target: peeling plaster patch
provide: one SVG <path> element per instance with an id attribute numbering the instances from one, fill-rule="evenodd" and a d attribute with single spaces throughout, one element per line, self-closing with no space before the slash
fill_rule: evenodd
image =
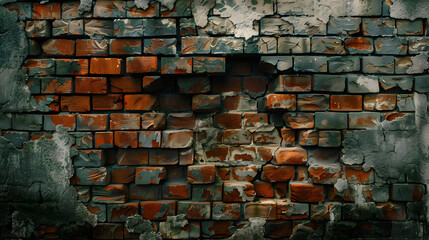
<path id="1" fill-rule="evenodd" d="M 90 12 L 92 8 L 93 2 L 92 0 L 80 0 L 80 4 L 78 8 L 79 15 L 80 13 L 81 15 L 87 12 Z"/>
<path id="2" fill-rule="evenodd" d="M 135 0 L 134 2 L 137 8 L 142 8 L 143 10 L 147 10 L 147 9 L 149 6 L 150 0 Z"/>
<path id="3" fill-rule="evenodd" d="M 359 76 L 356 81 L 356 83 L 366 88 L 371 92 L 379 92 L 379 85 L 378 81 L 371 78 L 368 78 L 364 76 Z"/>
<path id="4" fill-rule="evenodd" d="M 6 8 L 2 7 L 0 9 L 0 47 L 0 53 L 2 57 L 0 60 L 0 112 L 9 111 L 16 112 L 33 109 L 30 102 L 31 93 L 26 83 L 27 78 L 26 74 L 26 70 L 21 68 L 21 65 L 26 57 L 28 52 L 28 48 L 27 39 L 23 27 L 18 22 L 18 15 L 14 12 L 9 12 Z"/>
<path id="5" fill-rule="evenodd" d="M 274 14 L 274 2 L 271 0 L 262 1 L 242 0 L 217 0 L 214 10 L 214 14 L 219 15 L 224 18 L 227 18 L 233 22 L 236 27 L 235 32 L 235 37 L 244 37 L 246 40 L 253 36 L 257 36 L 258 32 L 253 26 L 254 21 L 259 20 L 265 16 Z"/>
<path id="6" fill-rule="evenodd" d="M 407 74 L 417 74 L 422 73 L 427 69 L 429 69 L 429 52 L 420 52 L 419 55 L 418 55 L 411 57 L 412 65 L 411 67 L 406 70 Z"/>
<path id="7" fill-rule="evenodd" d="M 348 184 L 347 179 L 343 179 L 339 178 L 341 179 L 337 179 L 336 184 L 335 182 L 334 186 L 337 191 L 341 193 L 342 192 L 348 189 Z"/>
<path id="8" fill-rule="evenodd" d="M 347 2 L 343 0 L 315 0 L 314 13 L 316 17 L 324 23 L 328 23 L 330 16 L 335 16 L 333 17 L 342 16 L 346 16 L 347 14 Z"/>
<path id="9" fill-rule="evenodd" d="M 144 240 L 161 240 L 162 238 L 161 233 L 157 233 L 153 227 L 151 221 L 144 219 L 143 219 L 141 215 L 135 215 L 128 217 L 125 224 L 126 229 L 131 233 L 135 233 L 140 234 L 139 239 Z"/>
<path id="10" fill-rule="evenodd" d="M 84 205 L 76 199 L 78 195 L 75 189 L 70 184 L 70 179 L 73 175 L 73 169 L 71 161 L 71 157 L 78 153 L 72 146 L 75 140 L 69 135 L 64 127 L 59 126 L 54 134 L 52 139 L 47 139 L 43 137 L 35 141 L 25 142 L 22 150 L 16 149 L 5 137 L 0 137 L 0 188 L 3 192 L 2 201 L 7 201 L 15 210 L 13 219 L 14 231 L 20 237 L 25 237 L 31 235 L 30 230 L 34 229 L 35 225 L 52 225 L 59 226 L 70 223 L 82 224 L 86 222 L 94 226 L 96 225 L 97 219 L 96 215 L 89 213 Z"/>
<path id="11" fill-rule="evenodd" d="M 428 14 L 429 10 L 429 1 L 425 0 L 392 0 L 393 4 L 390 8 L 390 15 L 392 18 L 405 19 L 415 20 L 417 18 L 428 18 L 429 16 Z"/>
<path id="12" fill-rule="evenodd" d="M 208 22 L 208 18 L 207 16 L 210 10 L 215 6 L 216 2 L 216 0 L 194 0 L 192 4 L 192 11 L 196 25 L 202 28 L 207 26 Z"/>
<path id="13" fill-rule="evenodd" d="M 265 219 L 256 217 L 257 218 L 249 218 L 250 223 L 246 224 L 243 228 L 237 230 L 232 236 L 227 239 L 230 240 L 240 240 L 244 239 L 251 240 L 258 240 L 265 239 L 264 236 L 265 229 L 264 226 L 266 222 L 266 220 Z"/>

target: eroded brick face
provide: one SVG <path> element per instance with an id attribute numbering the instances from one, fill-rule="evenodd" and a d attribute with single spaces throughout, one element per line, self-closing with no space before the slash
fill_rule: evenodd
<path id="1" fill-rule="evenodd" d="M 419 63 L 412 57 L 429 49 L 429 33 L 426 19 L 419 18 L 411 20 L 390 18 L 389 10 L 394 1 L 374 0 L 347 1 L 279 0 L 244 1 L 240 6 L 252 6 L 264 18 L 253 22 L 259 35 L 248 38 L 239 37 L 240 25 L 222 15 L 239 1 L 217 1 L 209 14 L 206 27 L 197 27 L 191 0 L 177 0 L 172 9 L 153 1 L 145 10 L 135 6 L 134 1 L 118 1 L 96 0 L 89 12 L 79 14 L 79 1 L 40 3 L 25 1 L 6 4 L 7 9 L 18 12 L 29 41 L 29 55 L 22 65 L 29 77 L 27 82 L 32 102 L 38 106 L 34 111 L 0 115 L 0 134 L 18 148 L 23 148 L 25 142 L 45 137 L 50 138 L 58 125 L 64 126 L 74 138 L 78 154 L 73 157 L 74 175 L 70 180 L 88 211 L 98 216 L 98 227 L 75 230 L 84 236 L 96 239 L 132 239 L 140 237 L 127 231 L 125 224 L 128 217 L 137 214 L 150 221 L 164 239 L 226 239 L 254 218 L 265 218 L 265 237 L 271 239 L 297 239 L 301 231 L 310 233 L 306 239 L 334 239 L 407 237 L 421 239 L 427 236 L 426 209 L 427 187 L 418 173 L 425 166 L 416 165 L 414 169 L 400 171 L 398 179 L 385 179 L 359 159 L 371 154 L 369 143 L 345 141 L 345 135 L 360 131 L 385 129 L 381 122 L 414 117 L 417 106 L 428 102 L 429 76 L 426 69 L 415 77 L 406 71 Z M 36 229 L 39 238 L 75 238 L 65 229 L 47 226 Z M 416 127 L 414 122 L 398 123 L 387 138 L 399 139 Z M 352 164 L 342 161 L 343 146 L 369 144 L 359 149 Z M 169 225 L 168 219 L 181 214 L 189 221 L 179 228 Z M 390 150 L 396 154 L 404 147 L 399 142 Z M 330 12 L 332 16 L 320 16 L 316 11 Z M 10 236 L 0 231 L 0 238 Z"/>

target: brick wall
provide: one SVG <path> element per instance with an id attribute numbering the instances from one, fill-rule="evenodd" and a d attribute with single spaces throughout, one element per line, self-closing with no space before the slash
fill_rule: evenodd
<path id="1" fill-rule="evenodd" d="M 328 17 L 325 22 L 311 15 L 305 5 L 311 1 L 278 1 L 276 11 L 254 22 L 259 36 L 248 38 L 237 37 L 238 27 L 230 19 L 220 16 L 223 5 L 218 3 L 209 14 L 207 27 L 196 27 L 190 1 L 178 0 L 173 10 L 152 2 L 146 10 L 135 7 L 131 2 L 97 0 L 90 12 L 79 14 L 79 1 L 38 3 L 27 1 L 6 4 L 6 8 L 17 12 L 28 38 L 29 48 L 25 63 L 34 111 L 1 115 L 1 134 L 17 148 L 22 148 L 23 143 L 43 136 L 50 138 L 58 125 L 63 125 L 76 140 L 78 155 L 73 158 L 74 175 L 70 180 L 87 209 L 98 216 L 97 227 L 81 226 L 72 231 L 56 227 L 43 226 L 36 228 L 40 238 L 67 238 L 86 237 L 100 239 L 139 238 L 123 226 L 128 217 L 138 213 L 150 221 L 165 239 L 212 238 L 227 238 L 248 223 L 248 218 L 265 218 L 264 237 L 274 239 L 307 234 L 311 239 L 324 238 L 331 239 L 409 237 L 422 238 L 427 228 L 425 217 L 426 186 L 421 178 L 415 178 L 406 170 L 400 172 L 397 179 L 384 179 L 372 168 L 366 168 L 363 161 L 348 165 L 343 159 L 343 145 L 359 144 L 344 141 L 346 134 L 378 127 L 385 122 L 394 122 L 415 114 L 414 96 L 429 93 L 429 76 L 424 68 L 417 76 L 406 73 L 418 63 L 413 57 L 429 47 L 427 20 L 419 18 L 412 20 L 390 18 L 389 12 L 390 0 L 366 1 L 366 8 L 353 10 L 352 17 Z M 175 229 L 166 220 L 183 213 L 189 222 Z M 407 122 L 405 126 L 393 129 L 406 134 L 407 127 L 415 124 Z M 354 149 L 363 155 L 367 154 L 364 147 Z"/>

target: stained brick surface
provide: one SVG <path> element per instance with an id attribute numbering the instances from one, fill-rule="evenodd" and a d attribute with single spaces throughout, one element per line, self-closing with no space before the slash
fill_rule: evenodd
<path id="1" fill-rule="evenodd" d="M 306 0 L 248 1 L 236 6 L 237 1 L 217 1 L 208 17 L 206 27 L 197 27 L 192 7 L 198 1 L 178 0 L 171 10 L 159 2 L 151 2 L 147 9 L 141 9 L 132 1 L 116 1 L 96 0 L 90 12 L 78 13 L 79 2 L 52 1 L 44 4 L 22 1 L 6 4 L 7 9 L 18 13 L 29 42 L 29 56 L 23 65 L 29 77 L 27 84 L 34 104 L 50 103 L 31 112 L 0 115 L 0 133 L 19 149 L 27 141 L 51 135 L 62 124 L 76 140 L 77 155 L 73 157 L 74 175 L 71 181 L 88 210 L 98 216 L 98 226 L 86 232 L 95 239 L 134 239 L 124 225 L 129 216 L 137 214 L 152 222 L 156 230 L 166 239 L 205 239 L 228 238 L 252 217 L 266 218 L 265 237 L 271 239 L 299 239 L 300 230 L 311 232 L 309 239 L 341 239 L 402 237 L 412 219 L 415 239 L 422 237 L 425 216 L 418 214 L 427 193 L 427 186 L 410 170 L 391 182 L 381 178 L 375 170 L 358 161 L 354 164 L 347 164 L 341 160 L 344 135 L 371 128 L 383 129 L 382 120 L 391 121 L 414 114 L 416 107 L 429 91 L 429 76 L 427 70 L 415 76 L 406 73 L 416 64 L 415 56 L 429 48 L 427 19 L 392 19 L 387 11 L 394 1 L 385 0 L 321 1 Z M 248 39 L 235 35 L 241 27 L 223 16 L 224 7 L 240 7 L 261 3 L 253 9 L 266 17 L 252 23 L 258 35 Z M 167 218 L 183 213 L 188 223 L 172 232 Z M 45 238 L 57 238 L 64 230 L 55 229 Z M 393 139 L 404 133 L 395 129 L 395 135 L 384 137 Z M 359 154 L 365 156 L 371 154 L 363 148 Z M 0 238 L 10 236 L 1 231 Z M 327 10 L 331 17 L 322 18 Z M 399 125 L 401 131 L 410 125 Z M 416 92 L 424 96 L 416 100 Z M 342 233 L 332 237 L 332 231 Z"/>

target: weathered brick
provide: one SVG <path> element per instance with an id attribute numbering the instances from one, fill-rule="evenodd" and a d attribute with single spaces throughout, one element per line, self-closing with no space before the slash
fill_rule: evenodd
<path id="1" fill-rule="evenodd" d="M 253 54 L 273 54 L 277 53 L 277 39 L 274 37 L 253 37 L 244 41 L 244 53 Z"/>
<path id="2" fill-rule="evenodd" d="M 210 42 L 211 46 L 211 53 L 214 54 L 240 54 L 244 52 L 244 48 L 243 46 L 244 42 L 243 39 L 239 39 L 232 37 L 212 37 Z"/>
<path id="3" fill-rule="evenodd" d="M 6 139 L 17 148 L 22 148 L 24 143 L 30 140 L 30 134 L 27 132 L 9 131 L 2 131 L 1 133 L 4 138 Z"/>
<path id="4" fill-rule="evenodd" d="M 44 53 L 45 53 L 49 56 L 73 56 L 75 53 L 75 42 L 74 40 L 62 39 L 50 39 L 46 41 L 45 41 L 42 46 Z"/>
<path id="5" fill-rule="evenodd" d="M 166 117 L 165 113 L 144 113 L 141 118 L 141 128 L 145 130 L 157 130 L 164 129 L 166 125 Z"/>
<path id="6" fill-rule="evenodd" d="M 104 36 L 107 37 L 113 37 L 114 35 L 114 27 L 113 22 L 112 20 L 102 19 L 85 19 L 84 21 L 85 35 L 89 36 L 98 35 Z"/>
<path id="7" fill-rule="evenodd" d="M 25 30 L 27 37 L 50 37 L 51 35 L 51 28 L 48 21 L 27 21 L 25 26 Z"/>
<path id="8" fill-rule="evenodd" d="M 281 138 L 277 129 L 273 127 L 262 131 L 257 131 L 253 133 L 253 140 L 254 144 L 261 145 L 271 145 L 278 146 L 281 142 Z"/>
<path id="9" fill-rule="evenodd" d="M 363 75 L 348 75 L 347 79 L 348 91 L 348 92 L 353 93 L 375 93 L 379 92 L 379 87 L 378 78 L 377 76 Z"/>
<path id="10" fill-rule="evenodd" d="M 345 44 L 347 51 L 351 54 L 368 54 L 373 52 L 374 50 L 374 46 L 373 39 L 371 38 L 358 37 L 356 38 L 349 38 L 345 40 Z"/>
<path id="11" fill-rule="evenodd" d="M 194 58 L 193 59 L 193 72 L 196 73 L 224 73 L 226 68 L 226 64 L 225 59 L 224 57 L 196 57 Z"/>
<path id="12" fill-rule="evenodd" d="M 59 75 L 88 75 L 88 67 L 89 69 L 88 60 L 86 59 L 56 59 L 55 70 L 56 74 Z"/>
<path id="13" fill-rule="evenodd" d="M 162 185 L 162 198 L 165 199 L 189 199 L 191 196 L 191 186 L 189 183 L 185 182 L 167 182 Z"/>
<path id="14" fill-rule="evenodd" d="M 123 106 L 123 95 L 119 94 L 108 94 L 106 95 L 98 95 L 92 96 L 92 106 L 93 110 L 122 110 Z"/>
<path id="15" fill-rule="evenodd" d="M 110 40 L 109 49 L 109 54 L 112 55 L 134 55 L 141 54 L 142 52 L 141 39 L 112 39 Z"/>
<path id="16" fill-rule="evenodd" d="M 143 22 L 143 30 L 144 36 L 158 36 L 171 35 L 175 35 L 176 33 L 176 20 L 174 19 L 169 18 L 166 18 L 162 19 L 144 19 Z"/>
<path id="17" fill-rule="evenodd" d="M 157 148 L 161 147 L 161 131 L 140 131 L 139 136 L 139 147 L 148 148 Z"/>
<path id="18" fill-rule="evenodd" d="M 318 131 L 316 130 L 310 129 L 312 130 L 302 130 L 298 132 L 298 143 L 302 146 L 317 146 L 318 144 Z"/>
<path id="19" fill-rule="evenodd" d="M 30 19 L 32 14 L 32 3 L 28 2 L 12 2 L 4 5 L 5 8 L 12 12 L 16 12 L 18 15 L 28 19 Z"/>
<path id="20" fill-rule="evenodd" d="M 330 57 L 328 58 L 329 68 L 329 72 L 332 73 L 355 72 L 361 71 L 360 70 L 361 66 L 360 61 L 360 57 L 356 56 L 337 56 L 335 57 Z"/>
<path id="21" fill-rule="evenodd" d="M 416 19 L 412 21 L 410 20 L 402 19 L 398 19 L 397 21 L 396 19 L 397 34 L 400 35 L 423 35 L 424 33 L 424 24 L 422 19 Z"/>
<path id="22" fill-rule="evenodd" d="M 94 186 L 93 188 L 93 192 L 92 201 L 96 203 L 125 203 L 128 198 L 128 189 L 127 185 L 119 184 L 109 184 L 111 185 L 103 186 Z"/>
<path id="23" fill-rule="evenodd" d="M 260 202 L 251 202 L 245 203 L 244 208 L 244 218 L 247 219 L 256 217 L 263 218 L 269 220 L 275 220 L 277 219 L 276 210 L 276 203 L 274 200 L 268 199 L 261 199 Z"/>
<path id="24" fill-rule="evenodd" d="M 231 170 L 233 179 L 239 181 L 253 181 L 256 176 L 258 172 L 258 170 L 256 166 L 254 165 L 250 165 L 248 166 L 244 166 L 232 167 L 232 169 Z"/>
<path id="25" fill-rule="evenodd" d="M 159 185 L 139 185 L 131 184 L 130 187 L 130 199 L 133 200 L 138 200 L 151 201 L 158 200 L 159 198 Z M 133 182 L 135 177 L 133 173 L 132 180 L 133 178 Z M 147 219 L 149 218 L 144 217 Z"/>
<path id="26" fill-rule="evenodd" d="M 84 23 L 83 19 L 73 20 L 66 20 L 60 19 L 58 20 L 54 20 L 52 23 L 52 35 L 55 36 L 82 36 L 84 33 Z"/>
<path id="27" fill-rule="evenodd" d="M 210 202 L 197 202 L 179 201 L 177 207 L 177 214 L 184 214 L 186 219 L 195 220 L 205 220 L 210 219 L 211 213 L 211 206 Z"/>
<path id="28" fill-rule="evenodd" d="M 191 37 L 186 37 L 181 39 L 182 44 L 182 48 L 181 50 L 182 54 L 209 54 L 210 52 L 211 47 L 210 42 L 211 38 L 210 37 L 202 36 L 195 36 Z"/>
<path id="29" fill-rule="evenodd" d="M 110 117 L 110 130 L 136 130 L 140 128 L 140 114 L 111 114 Z"/>
<path id="30" fill-rule="evenodd" d="M 92 229 L 92 235 L 94 239 L 118 239 L 123 237 L 124 232 L 124 228 L 123 224 L 113 223 L 101 223 L 96 226 L 96 227 Z"/>
<path id="31" fill-rule="evenodd" d="M 179 88 L 179 92 L 183 94 L 204 93 L 206 93 L 210 91 L 210 81 L 209 77 L 199 76 L 195 77 L 180 77 L 177 79 L 177 83 Z"/>
<path id="32" fill-rule="evenodd" d="M 377 38 L 375 42 L 375 46 L 376 54 L 390 55 L 405 55 L 407 54 L 408 46 L 408 40 L 405 38 L 396 37 L 394 38 Z"/>
<path id="33" fill-rule="evenodd" d="M 260 30 L 262 35 L 266 35 L 285 34 L 293 34 L 293 25 L 290 23 L 280 18 L 265 17 L 260 20 Z"/>
<path id="34" fill-rule="evenodd" d="M 306 203 L 291 202 L 287 200 L 276 200 L 277 206 L 277 212 L 276 210 L 277 219 L 289 220 L 304 219 L 308 219 L 310 214 L 309 207 L 310 206 Z"/>
<path id="35" fill-rule="evenodd" d="M 391 199 L 394 201 L 405 201 L 409 202 L 414 201 L 421 201 L 422 198 L 425 193 L 425 189 L 423 185 L 419 184 L 403 184 L 397 183 L 399 184 L 395 184 L 391 185 L 390 191 Z"/>
<path id="36" fill-rule="evenodd" d="M 144 53 L 150 54 L 163 55 L 172 55 L 176 54 L 176 43 L 177 43 L 176 39 L 172 38 L 167 38 L 165 39 L 144 39 Z"/>
<path id="37" fill-rule="evenodd" d="M 380 111 L 395 110 L 396 108 L 396 95 L 394 94 L 378 94 L 374 95 L 365 95 L 363 105 L 364 103 L 364 110 L 374 111 L 375 110 Z"/>
<path id="38" fill-rule="evenodd" d="M 398 87 L 403 90 L 410 91 L 412 90 L 413 86 L 413 80 L 414 80 L 413 76 L 401 75 L 397 76 L 381 76 L 379 80 L 381 86 L 384 90 L 388 90 L 393 88 Z"/>
<path id="39" fill-rule="evenodd" d="M 226 182 L 224 183 L 223 196 L 223 202 L 242 202 L 253 201 L 255 197 L 256 193 L 255 193 L 253 185 L 249 182 Z"/>
<path id="40" fill-rule="evenodd" d="M 308 170 L 310 177 L 312 183 L 323 184 L 335 184 L 340 177 L 341 179 L 341 166 L 337 165 L 333 165 L 331 166 L 310 166 Z"/>
<path id="41" fill-rule="evenodd" d="M 136 170 L 135 181 L 136 185 L 141 185 L 158 184 L 164 179 L 166 178 L 166 171 L 164 167 L 137 167 Z"/>
<path id="42" fill-rule="evenodd" d="M 127 10 L 126 15 L 128 18 L 139 18 L 154 17 L 158 17 L 159 15 L 159 4 L 155 3 L 149 3 L 147 9 L 143 9 L 136 6 L 131 7 L 127 6 Z"/>
<path id="43" fill-rule="evenodd" d="M 106 114 L 80 114 L 78 115 L 77 116 L 77 130 L 80 131 L 100 131 L 107 130 L 107 121 L 108 115 Z"/>
<path id="44" fill-rule="evenodd" d="M 213 95 L 197 94 L 199 95 L 194 95 L 192 98 L 192 110 L 195 112 L 215 112 L 219 110 L 220 108 L 221 100 L 219 95 Z"/>
<path id="45" fill-rule="evenodd" d="M 324 204 L 312 204 L 311 207 L 311 218 L 312 220 L 321 221 L 328 220 L 332 218 L 333 216 L 336 220 L 341 218 L 341 207 L 342 207 L 341 203 L 326 203 Z"/>
<path id="46" fill-rule="evenodd" d="M 270 95 L 266 95 L 266 103 L 265 108 L 268 110 L 282 110 L 287 109 L 285 110 L 295 111 L 296 109 L 296 96 L 291 94 L 268 94 Z"/>
<path id="47" fill-rule="evenodd" d="M 346 81 L 345 76 L 337 75 L 323 75 L 315 74 L 313 77 L 313 90 L 316 91 L 340 92 L 343 92 L 345 89 L 345 83 Z M 299 98 L 303 95 L 298 95 L 298 101 L 299 103 Z"/>
<path id="48" fill-rule="evenodd" d="M 307 129 L 314 128 L 314 114 L 310 113 L 286 113 L 283 115 L 283 119 L 286 127 L 294 129 Z"/>
<path id="49" fill-rule="evenodd" d="M 272 89 L 276 92 L 306 92 L 311 91 L 311 76 L 297 76 L 279 75 L 276 79 L 274 83 L 274 89 Z"/>
<path id="50" fill-rule="evenodd" d="M 110 176 L 108 172 L 107 168 L 103 167 L 99 168 L 76 168 L 76 173 L 77 184 L 80 185 L 105 185 L 109 184 L 110 180 Z"/>
<path id="51" fill-rule="evenodd" d="M 316 112 L 315 115 L 315 127 L 318 129 L 346 129 L 348 125 L 348 120 L 347 113 L 331 113 L 325 112 L 327 113 L 321 112 Z"/>
<path id="52" fill-rule="evenodd" d="M 241 212 L 241 208 L 239 203 L 229 203 L 217 202 L 213 202 L 212 213 L 212 219 L 215 220 L 239 220 L 240 218 Z"/>
<path id="53" fill-rule="evenodd" d="M 348 166 L 344 169 L 346 176 L 347 179 L 350 185 L 351 184 L 356 183 L 365 184 L 373 183 L 374 181 L 374 173 L 373 169 L 366 171 L 364 171 L 361 167 L 357 166 L 356 167 L 352 166 Z"/>
<path id="54" fill-rule="evenodd" d="M 297 96 L 297 110 L 300 111 L 319 111 L 328 110 L 329 108 L 329 95 L 317 94 L 300 94 L 298 95 Z"/>
<path id="55" fill-rule="evenodd" d="M 371 73 L 390 74 L 394 74 L 394 67 L 394 62 L 395 60 L 393 56 L 385 56 L 381 57 L 375 56 L 364 56 L 363 59 L 362 66 L 363 64 L 363 69 L 362 69 L 364 73 Z"/>
<path id="56" fill-rule="evenodd" d="M 327 67 L 328 69 L 327 57 L 323 56 L 298 56 L 294 57 L 294 71 L 301 72 L 326 72 L 328 71 Z"/>
<path id="57" fill-rule="evenodd" d="M 76 127 L 76 116 L 71 114 L 65 114 L 61 115 L 45 115 L 44 118 L 44 124 L 43 129 L 46 131 L 54 131 L 56 130 L 56 126 L 61 125 L 67 128 L 71 131 L 74 131 Z"/>
<path id="58" fill-rule="evenodd" d="M 166 220 L 168 216 L 172 216 L 176 215 L 176 201 L 168 200 L 162 200 L 160 201 L 146 201 L 140 202 L 140 204 L 142 212 L 142 216 L 144 219 L 162 221 L 162 220 Z"/>
<path id="59" fill-rule="evenodd" d="M 203 238 L 211 238 L 209 239 L 217 238 L 227 238 L 232 236 L 233 232 L 234 231 L 230 231 L 234 226 L 234 222 L 230 221 L 202 221 L 201 224 L 201 233 Z"/>
<path id="60" fill-rule="evenodd" d="M 111 181 L 113 183 L 121 183 L 123 184 L 134 183 L 135 179 L 135 175 L 136 169 L 132 167 L 127 167 L 113 166 L 111 172 L 112 170 Z M 130 199 L 133 199 L 131 196 Z M 132 191 L 132 189 L 129 190 Z"/>
<path id="61" fill-rule="evenodd" d="M 107 205 L 107 218 L 109 222 L 123 222 L 127 220 L 127 218 L 133 215 L 138 214 L 139 207 L 139 203 L 137 202 L 130 202 L 128 203 L 116 205 Z"/>
<path id="62" fill-rule="evenodd" d="M 107 215 L 107 211 L 106 206 L 105 204 L 89 203 L 90 204 L 85 204 L 87 209 L 90 213 L 95 214 L 97 217 L 97 221 L 102 222 L 106 222 Z"/>
<path id="63" fill-rule="evenodd" d="M 281 37 L 279 38 L 278 39 L 278 53 L 281 54 L 302 53 L 309 53 L 311 49 L 310 38 L 290 37 Z"/>
<path id="64" fill-rule="evenodd" d="M 320 131 L 319 134 L 319 139 L 318 146 L 321 147 L 340 147 L 341 145 L 341 132 L 339 131 Z"/>
<path id="65" fill-rule="evenodd" d="M 143 35 L 143 20 L 141 19 L 115 19 L 113 23 L 114 25 L 114 32 L 115 36 L 120 37 L 142 37 Z"/>
<path id="66" fill-rule="evenodd" d="M 154 165 L 175 165 L 179 162 L 178 155 L 178 151 L 174 149 L 156 149 L 158 150 L 153 150 L 149 152 L 149 164 Z"/>
<path id="67" fill-rule="evenodd" d="M 278 165 L 302 165 L 306 164 L 307 160 L 307 152 L 305 149 L 297 147 L 292 147 L 294 148 L 281 148 L 277 149 L 275 153 L 275 157 L 272 162 L 273 164 Z"/>
<path id="68" fill-rule="evenodd" d="M 375 113 L 364 112 L 360 113 L 349 113 L 349 128 L 354 129 L 362 129 L 371 128 L 373 127 L 380 122 L 380 113 Z"/>
<path id="69" fill-rule="evenodd" d="M 192 73 L 192 58 L 184 57 L 164 57 L 162 58 L 161 59 L 161 74 L 188 74 Z"/>
<path id="70" fill-rule="evenodd" d="M 157 57 L 128 57 L 127 60 L 126 67 L 126 71 L 129 73 L 145 73 L 156 72 L 157 70 Z"/>
<path id="71" fill-rule="evenodd" d="M 346 53 L 344 46 L 344 44 L 341 38 L 321 37 L 313 37 L 311 40 L 311 44 L 312 48 L 311 51 L 312 53 L 329 54 L 342 55 Z"/>
<path id="72" fill-rule="evenodd" d="M 162 147 L 165 148 L 185 148 L 190 147 L 193 143 L 193 132 L 190 130 L 167 130 L 162 132 Z"/>
<path id="73" fill-rule="evenodd" d="M 32 18 L 35 19 L 59 19 L 61 16 L 61 3 L 47 3 L 43 4 L 33 3 L 32 10 Z"/>
<path id="74" fill-rule="evenodd" d="M 123 165 L 128 166 L 143 165 L 147 165 L 149 162 L 149 155 L 147 151 L 142 149 L 119 149 L 117 155 L 117 164 L 121 166 Z"/>
<path id="75" fill-rule="evenodd" d="M 341 17 L 331 17 L 329 20 L 327 29 L 329 34 L 339 35 L 342 34 L 352 35 L 360 32 L 361 18 Z"/>
<path id="76" fill-rule="evenodd" d="M 362 21 L 362 27 L 363 33 L 364 35 L 375 36 L 389 36 L 393 35 L 396 29 L 395 26 L 395 20 L 391 19 L 377 18 L 363 18 Z"/>

